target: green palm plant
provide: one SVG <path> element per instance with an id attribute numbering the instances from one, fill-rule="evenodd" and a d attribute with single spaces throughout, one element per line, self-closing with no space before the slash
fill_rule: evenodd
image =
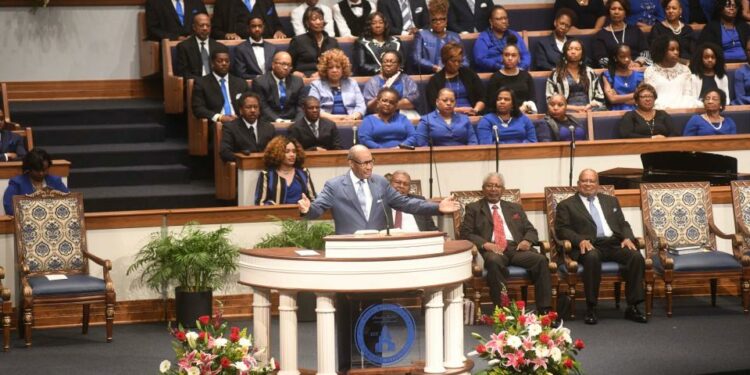
<path id="1" fill-rule="evenodd" d="M 280 219 L 273 217 L 281 225 L 281 232 L 274 234 L 267 234 L 253 247 L 258 248 L 287 247 L 296 247 L 315 250 L 323 250 L 325 246 L 325 242 L 323 238 L 334 233 L 334 228 L 330 223 L 324 222 L 311 223 L 306 220 Z"/>

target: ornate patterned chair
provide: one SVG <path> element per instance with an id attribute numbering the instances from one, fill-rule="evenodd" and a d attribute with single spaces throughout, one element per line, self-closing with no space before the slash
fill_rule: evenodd
<path id="1" fill-rule="evenodd" d="M 465 295 L 473 300 L 475 315 L 473 321 L 475 325 L 481 318 L 481 302 L 490 299 L 488 287 L 485 280 L 486 274 L 483 258 L 476 247 L 472 250 L 472 278 L 465 285 Z M 460 205 L 460 209 L 453 214 L 453 222 L 455 238 L 460 239 L 460 230 L 465 210 L 465 206 L 484 197 L 482 191 L 456 191 L 450 193 L 456 198 Z M 508 266 L 510 276 L 507 280 L 507 289 L 519 287 L 522 300 L 527 301 L 528 293 L 528 286 L 533 286 L 533 282 L 528 278 L 528 273 L 524 268 L 515 266 Z M 553 261 L 549 263 L 552 287 L 552 309 L 557 310 L 557 297 L 558 289 L 557 266 Z M 506 189 L 500 199 L 521 205 L 520 189 Z M 546 241 L 541 241 L 540 251 L 543 255 L 547 256 L 549 245 Z"/>
<path id="2" fill-rule="evenodd" d="M 0 324 L 2 325 L 3 345 L 3 351 L 8 351 L 10 347 L 10 329 L 12 308 L 10 298 L 10 290 L 3 287 L 2 280 L 5 275 L 4 267 L 0 267 Z"/>
<path id="3" fill-rule="evenodd" d="M 733 210 L 735 219 L 735 231 L 743 236 L 742 247 L 743 254 L 750 255 L 750 181 L 732 181 L 731 186 L 733 206 Z"/>
<path id="4" fill-rule="evenodd" d="M 725 234 L 718 229 L 713 220 L 710 186 L 708 182 L 690 182 L 688 183 L 654 183 L 641 185 L 641 204 L 646 244 L 646 255 L 653 259 L 655 272 L 664 279 L 667 302 L 667 316 L 672 317 L 672 295 L 673 283 L 678 280 L 710 281 L 711 303 L 715 306 L 718 277 L 737 279 L 741 286 L 743 309 L 747 314 L 750 301 L 750 256 L 740 254 L 742 238 L 737 234 Z M 717 251 L 716 236 L 732 240 L 732 253 Z"/>
<path id="5" fill-rule="evenodd" d="M 567 240 L 558 239 L 555 232 L 555 226 L 556 210 L 558 203 L 577 193 L 577 188 L 573 186 L 562 186 L 558 187 L 545 187 L 545 209 L 550 241 L 550 256 L 559 266 L 560 276 L 567 281 L 570 304 L 570 318 L 575 319 L 575 307 L 577 295 L 577 283 L 583 272 L 583 266 L 574 261 L 569 255 L 572 250 L 572 244 Z M 621 286 L 624 281 L 619 271 L 619 264 L 615 262 L 602 262 L 602 283 L 609 282 L 614 283 L 614 292 L 615 306 L 619 310 L 620 306 Z M 646 258 L 645 280 L 646 284 L 646 296 L 645 307 L 647 316 L 651 315 L 653 295 L 654 276 L 651 262 Z M 599 192 L 614 196 L 615 192 L 614 185 L 600 185 Z M 643 239 L 637 238 L 636 246 L 643 250 Z"/>
<path id="6" fill-rule="evenodd" d="M 23 326 L 19 333 L 23 332 L 27 347 L 31 346 L 31 333 L 34 307 L 78 304 L 83 305 L 82 333 L 86 334 L 88 330 L 91 303 L 105 303 L 106 341 L 111 343 L 115 301 L 115 291 L 109 272 L 112 266 L 110 260 L 104 260 L 88 252 L 86 240 L 86 231 L 81 193 L 63 193 L 49 189 L 43 189 L 29 195 L 18 195 L 13 198 L 15 213 L 15 237 L 20 284 L 23 295 L 21 314 Z M 103 267 L 103 278 L 98 278 L 89 275 L 89 260 Z"/>

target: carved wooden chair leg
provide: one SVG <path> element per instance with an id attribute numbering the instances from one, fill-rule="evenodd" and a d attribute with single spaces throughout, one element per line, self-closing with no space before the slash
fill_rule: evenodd
<path id="1" fill-rule="evenodd" d="M 106 319 L 106 340 L 108 343 L 112 342 L 113 331 L 114 311 L 114 303 L 106 303 L 105 313 Z"/>
<path id="2" fill-rule="evenodd" d="M 716 308 L 716 304 L 717 284 L 717 279 L 713 278 L 714 279 L 710 279 L 710 283 L 711 301 L 711 305 Z"/>
<path id="3" fill-rule="evenodd" d="M 743 309 L 745 314 L 748 314 L 750 306 L 750 280 L 744 279 L 745 280 L 741 280 L 742 296 Z"/>
<path id="4" fill-rule="evenodd" d="M 82 329 L 82 334 L 86 335 L 88 332 L 90 317 L 90 304 L 84 304 L 83 307 Z"/>
<path id="5" fill-rule="evenodd" d="M 646 285 L 646 299 L 645 303 L 646 315 L 648 319 L 652 314 L 653 302 L 653 282 L 647 282 Z"/>
<path id="6" fill-rule="evenodd" d="M 3 351 L 7 352 L 9 350 L 10 346 L 10 334 L 11 317 L 10 313 L 4 315 L 2 319 L 3 331 Z"/>
<path id="7" fill-rule="evenodd" d="M 28 348 L 31 346 L 32 340 L 32 331 L 33 313 L 33 309 L 29 307 L 26 307 L 24 313 L 23 321 L 24 327 L 25 346 Z"/>
<path id="8" fill-rule="evenodd" d="M 476 289 L 474 295 L 473 294 L 474 310 L 474 324 L 478 324 L 481 320 L 482 315 L 481 308 L 481 293 L 479 289 Z"/>
<path id="9" fill-rule="evenodd" d="M 558 287 L 552 287 L 551 294 L 551 310 L 557 312 L 557 303 L 558 293 L 559 295 Z"/>
<path id="10" fill-rule="evenodd" d="M 665 281 L 665 291 L 667 303 L 667 315 L 668 317 L 672 317 L 672 286 L 671 281 Z"/>
<path id="11" fill-rule="evenodd" d="M 620 309 L 621 291 L 621 282 L 615 282 L 614 285 L 614 292 L 615 306 L 618 311 Z"/>

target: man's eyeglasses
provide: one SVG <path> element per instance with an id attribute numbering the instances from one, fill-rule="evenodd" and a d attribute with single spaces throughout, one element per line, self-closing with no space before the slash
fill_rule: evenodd
<path id="1" fill-rule="evenodd" d="M 371 159 L 367 161 L 360 161 L 353 159 L 349 159 L 352 161 L 356 164 L 362 166 L 373 165 L 374 163 L 374 159 Z"/>

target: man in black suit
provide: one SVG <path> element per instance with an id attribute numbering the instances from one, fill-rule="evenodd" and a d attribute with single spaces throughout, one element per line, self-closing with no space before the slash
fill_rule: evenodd
<path id="1" fill-rule="evenodd" d="M 147 0 L 145 5 L 146 21 L 149 40 L 160 41 L 163 39 L 176 40 L 184 40 L 191 32 L 191 21 L 196 14 L 201 13 L 209 14 L 201 0 L 181 0 L 173 2 L 172 0 Z"/>
<path id="2" fill-rule="evenodd" d="M 338 150 L 342 149 L 339 133 L 335 123 L 326 119 L 320 118 L 320 102 L 316 97 L 308 96 L 302 99 L 302 107 L 304 115 L 295 122 L 289 129 L 289 136 L 297 140 L 302 145 L 305 150 L 317 151 L 334 150 Z"/>
<path id="3" fill-rule="evenodd" d="M 425 0 L 379 0 L 377 6 L 377 10 L 384 14 L 390 26 L 390 35 L 413 35 L 419 29 L 428 27 L 430 23 L 430 17 Z M 402 5 L 405 6 L 408 4 L 410 19 L 405 20 L 402 14 Z"/>
<path id="4" fill-rule="evenodd" d="M 407 232 L 430 231 L 439 231 L 438 227 L 434 223 L 432 216 L 422 215 L 414 215 L 394 209 L 385 211 L 388 215 L 387 222 L 394 228 L 402 229 Z M 401 170 L 396 170 L 391 174 L 390 181 L 390 185 L 397 191 L 403 195 L 414 198 L 425 200 L 423 196 L 414 194 L 410 194 L 411 179 L 409 174 L 405 171 Z"/>
<path id="5" fill-rule="evenodd" d="M 259 121 L 260 113 L 260 99 L 257 94 L 250 92 L 246 92 L 239 98 L 239 105 L 240 117 L 233 121 L 225 124 L 222 129 L 222 136 L 220 154 L 223 161 L 227 162 L 236 160 L 234 153 L 240 152 L 246 154 L 254 152 L 263 152 L 266 146 L 275 135 L 275 129 L 273 125 L 263 121 Z"/>
<path id="6" fill-rule="evenodd" d="M 601 266 L 603 261 L 613 261 L 619 263 L 626 282 L 626 297 L 628 305 L 624 318 L 646 324 L 646 318 L 636 306 L 644 300 L 644 284 L 645 262 L 634 243 L 635 239 L 631 227 L 625 219 L 617 198 L 598 192 L 599 188 L 598 174 L 593 169 L 585 169 L 580 173 L 578 181 L 578 193 L 560 202 L 557 207 L 555 227 L 557 237 L 561 240 L 569 240 L 572 245 L 571 257 L 583 266 L 583 277 L 587 306 L 585 324 L 596 324 L 598 320 L 596 308 L 601 277 Z"/>
<path id="7" fill-rule="evenodd" d="M 492 8 L 494 4 L 492 0 L 474 0 L 470 2 L 467 0 L 450 0 L 448 16 L 448 30 L 460 33 L 470 33 L 483 31 L 489 27 L 489 19 Z M 470 7 L 473 2 L 474 8 Z"/>
<path id="8" fill-rule="evenodd" d="M 272 58 L 271 69 L 264 74 L 256 77 L 253 81 L 251 90 L 259 95 L 262 101 L 262 120 L 270 122 L 275 122 L 280 120 L 293 121 L 302 117 L 301 111 L 298 110 L 300 94 L 304 86 L 303 79 L 291 74 L 292 64 L 292 59 L 290 54 L 285 51 L 277 51 Z"/>
<path id="9" fill-rule="evenodd" d="M 214 6 L 214 11 L 213 15 L 214 27 L 212 33 L 212 37 L 216 39 L 236 40 L 249 38 L 247 26 L 251 16 L 257 16 L 262 18 L 266 27 L 263 36 L 265 38 L 286 38 L 274 4 L 272 0 L 217 0 Z"/>
<path id="10" fill-rule="evenodd" d="M 175 75 L 183 77 L 186 79 L 197 79 L 211 72 L 210 53 L 215 49 L 219 43 L 209 37 L 211 30 L 211 19 L 207 14 L 199 13 L 193 19 L 193 35 L 179 43 L 176 47 L 177 54 L 176 61 Z"/>
<path id="11" fill-rule="evenodd" d="M 471 241 L 479 250 L 484 260 L 484 266 L 487 270 L 487 281 L 490 291 L 490 296 L 495 306 L 501 306 L 501 295 L 506 279 L 509 275 L 508 266 L 511 265 L 527 269 L 530 279 L 534 281 L 536 308 L 541 313 L 548 313 L 551 305 L 551 279 L 548 259 L 534 250 L 532 246 L 538 244 L 538 234 L 520 205 L 500 200 L 506 185 L 503 176 L 497 173 L 490 173 L 484 178 L 482 188 L 483 198 L 466 206 L 464 218 L 460 230 L 461 238 Z"/>
<path id="12" fill-rule="evenodd" d="M 202 77 L 196 80 L 192 95 L 192 108 L 194 115 L 198 118 L 206 118 L 213 122 L 220 122 L 225 123 L 237 119 L 235 105 L 237 100 L 244 92 L 248 91 L 248 86 L 246 81 L 229 73 L 230 60 L 228 48 L 222 44 L 218 44 L 211 54 L 212 73 Z"/>
<path id="13" fill-rule="evenodd" d="M 264 23 L 262 18 L 254 15 L 250 19 L 248 24 L 249 38 L 241 44 L 236 47 L 232 63 L 232 68 L 235 75 L 247 80 L 263 74 L 271 68 L 271 63 L 276 49 L 276 45 L 265 42 L 263 38 Z"/>
<path id="14" fill-rule="evenodd" d="M 4 111 L 0 108 L 0 162 L 22 160 L 26 154 L 25 142 L 24 138 L 10 131 L 5 129 L 6 125 L 5 120 Z"/>

